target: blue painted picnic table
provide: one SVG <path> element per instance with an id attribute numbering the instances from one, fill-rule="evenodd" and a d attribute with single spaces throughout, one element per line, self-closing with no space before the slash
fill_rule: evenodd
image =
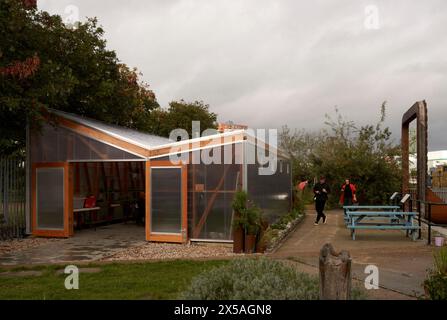
<path id="1" fill-rule="evenodd" d="M 353 240 L 355 240 L 356 230 L 363 229 L 390 230 L 405 230 L 408 237 L 411 233 L 413 240 L 415 240 L 419 226 L 413 224 L 413 218 L 419 213 L 415 212 L 408 212 L 396 211 L 401 208 L 398 206 L 345 206 L 345 220 L 347 228 L 351 230 L 351 236 Z"/>
<path id="2" fill-rule="evenodd" d="M 355 209 L 381 209 L 385 210 L 387 209 L 392 210 L 396 210 L 400 209 L 400 206 L 388 205 L 353 205 L 349 206 L 345 206 L 342 208 L 350 210 Z"/>
<path id="3" fill-rule="evenodd" d="M 353 212 L 358 210 L 361 209 L 370 210 L 395 211 L 399 210 L 401 208 L 400 206 L 392 205 L 352 205 L 348 206 L 344 206 L 344 220 L 347 225 L 349 222 L 349 216 L 347 215 L 347 211 Z"/>

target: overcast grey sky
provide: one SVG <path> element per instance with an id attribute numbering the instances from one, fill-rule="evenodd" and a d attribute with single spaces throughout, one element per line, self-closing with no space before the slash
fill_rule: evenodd
<path id="1" fill-rule="evenodd" d="M 415 101 L 426 99 L 429 110 L 430 150 L 447 149 L 447 0 L 414 1 L 404 0 L 365 1 L 359 0 L 274 1 L 270 0 L 72 0 L 38 0 L 39 8 L 69 19 L 79 10 L 79 19 L 96 16 L 105 30 L 109 49 L 115 49 L 121 61 L 144 72 L 143 79 L 151 85 L 160 104 L 165 107 L 172 99 L 203 100 L 219 115 L 219 120 L 245 124 L 251 127 L 278 128 L 285 124 L 293 128 L 317 129 L 322 126 L 325 113 L 332 113 L 335 105 L 349 118 L 363 124 L 378 120 L 381 101 L 388 101 L 388 125 L 392 128 L 395 139 L 400 139 L 400 124 L 402 115 Z"/>

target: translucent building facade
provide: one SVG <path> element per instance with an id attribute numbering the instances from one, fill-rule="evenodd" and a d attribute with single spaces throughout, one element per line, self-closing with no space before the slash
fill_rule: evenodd
<path id="1" fill-rule="evenodd" d="M 28 232 L 39 236 L 68 237 L 75 235 L 77 226 L 86 218 L 98 222 L 120 222 L 143 212 L 147 241 L 177 242 L 182 243 L 189 241 L 232 241 L 232 202 L 237 190 L 246 190 L 251 200 L 262 209 L 265 220 L 272 222 L 290 210 L 291 198 L 291 169 L 289 161 L 277 150 L 267 145 L 262 147 L 271 156 L 270 163 L 261 165 L 255 150 L 256 138 L 241 130 L 175 142 L 165 138 L 111 125 L 60 111 L 51 111 L 48 122 L 40 128 L 30 128 L 28 141 L 30 206 Z M 271 167 L 271 172 L 265 171 L 265 167 Z M 94 199 L 92 205 L 88 200 Z"/>

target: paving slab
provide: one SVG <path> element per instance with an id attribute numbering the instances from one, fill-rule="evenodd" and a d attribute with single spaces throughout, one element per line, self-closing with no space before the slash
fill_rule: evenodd
<path id="1" fill-rule="evenodd" d="M 14 252 L 10 252 L 0 255 L 0 266 L 30 265 L 60 263 L 66 263 L 80 261 L 97 261 L 126 249 L 146 243 L 145 238 L 145 228 L 134 224 L 116 224 L 93 229 L 86 229 L 75 232 L 74 237 L 57 241 L 45 243 L 39 246 Z"/>

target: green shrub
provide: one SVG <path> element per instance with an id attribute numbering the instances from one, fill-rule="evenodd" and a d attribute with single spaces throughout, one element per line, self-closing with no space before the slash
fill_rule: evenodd
<path id="1" fill-rule="evenodd" d="M 439 274 L 447 275 L 447 247 L 442 247 L 439 251 L 434 254 L 434 262 L 435 272 Z"/>
<path id="2" fill-rule="evenodd" d="M 351 290 L 351 300 L 366 300 L 368 297 L 366 290 L 362 287 L 360 286 L 354 285 Z"/>
<path id="3" fill-rule="evenodd" d="M 447 275 L 437 274 L 431 274 L 425 282 L 424 285 L 429 299 L 434 300 L 447 300 Z"/>
<path id="4" fill-rule="evenodd" d="M 318 278 L 299 272 L 283 263 L 265 258 L 259 259 L 240 259 L 234 260 L 229 264 L 206 272 L 194 278 L 188 290 L 182 293 L 181 299 L 216 300 L 260 300 L 264 299 L 271 300 L 313 300 L 318 299 L 319 293 L 319 287 Z"/>
<path id="5" fill-rule="evenodd" d="M 434 268 L 429 273 L 427 278 L 424 282 L 424 286 L 429 299 L 434 300 L 447 300 L 447 247 L 444 247 L 434 254 Z"/>

